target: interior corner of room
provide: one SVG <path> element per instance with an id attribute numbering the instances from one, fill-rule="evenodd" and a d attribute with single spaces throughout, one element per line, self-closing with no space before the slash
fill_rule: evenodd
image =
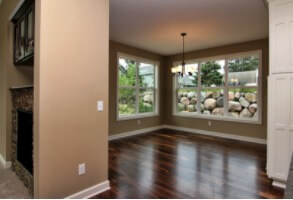
<path id="1" fill-rule="evenodd" d="M 293 56 L 293 0 L 217 0 L 200 0 L 196 1 L 184 0 L 144 0 L 138 1 L 118 0 L 0 0 L 0 176 L 0 198 L 244 198 L 283 198 L 292 197 L 290 184 L 293 180 L 290 166 L 292 150 L 293 116 L 292 110 Z"/>

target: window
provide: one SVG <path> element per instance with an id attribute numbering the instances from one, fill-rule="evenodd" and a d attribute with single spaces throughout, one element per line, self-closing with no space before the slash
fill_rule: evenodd
<path id="1" fill-rule="evenodd" d="M 186 61 L 186 75 L 191 73 L 191 76 L 177 77 L 174 78 L 175 82 L 174 100 L 175 104 L 173 110 L 175 115 L 216 119 L 244 122 L 260 123 L 261 105 L 259 105 L 261 101 L 261 88 L 259 84 L 261 83 L 259 74 L 261 74 L 261 51 L 257 51 L 238 54 L 220 56 L 216 58 L 210 58 L 193 61 Z M 180 66 L 175 63 L 174 66 Z"/>
<path id="2" fill-rule="evenodd" d="M 131 56 L 126 55 L 119 53 L 118 56 L 118 120 L 123 120 L 127 119 L 144 117 L 157 115 L 158 111 L 158 106 L 157 75 L 157 71 L 158 63 L 153 61 L 149 61 Z"/>

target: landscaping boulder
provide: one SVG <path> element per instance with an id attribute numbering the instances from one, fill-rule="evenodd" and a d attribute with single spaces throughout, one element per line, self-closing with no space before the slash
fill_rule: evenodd
<path id="1" fill-rule="evenodd" d="M 196 110 L 196 109 L 195 105 L 188 105 L 187 107 L 186 105 L 186 110 L 190 112 L 195 112 Z"/>
<path id="2" fill-rule="evenodd" d="M 148 94 L 143 97 L 143 101 L 146 103 L 153 104 L 153 99 L 152 95 Z"/>
<path id="3" fill-rule="evenodd" d="M 195 97 L 196 92 L 195 94 L 195 92 L 190 92 L 187 94 L 187 98 L 191 99 L 191 98 Z"/>
<path id="4" fill-rule="evenodd" d="M 203 114 L 208 115 L 212 114 L 211 113 L 209 110 L 204 110 Z"/>
<path id="5" fill-rule="evenodd" d="M 246 93 L 245 95 L 245 99 L 251 103 L 253 103 L 257 102 L 257 95 L 252 93 Z"/>
<path id="6" fill-rule="evenodd" d="M 229 112 L 228 115 L 232 117 L 239 117 L 239 113 L 237 112 Z"/>
<path id="7" fill-rule="evenodd" d="M 224 97 L 219 97 L 216 102 L 217 106 L 219 107 L 223 107 L 224 105 Z"/>
<path id="8" fill-rule="evenodd" d="M 252 116 L 252 115 L 247 108 L 246 108 L 242 110 L 240 114 L 240 117 L 245 118 L 251 118 Z"/>
<path id="9" fill-rule="evenodd" d="M 183 93 L 183 97 L 187 97 L 187 94 L 189 93 L 185 92 Z"/>
<path id="10" fill-rule="evenodd" d="M 215 108 L 212 112 L 213 115 L 223 115 L 224 113 L 224 108 Z"/>
<path id="11" fill-rule="evenodd" d="M 229 101 L 228 107 L 229 109 L 229 111 L 241 111 L 242 109 L 242 107 L 239 102 L 233 101 Z"/>
<path id="12" fill-rule="evenodd" d="M 248 109 L 252 115 L 253 114 L 256 113 L 257 109 L 257 104 L 253 103 L 255 104 L 251 104 L 248 108 Z"/>
<path id="13" fill-rule="evenodd" d="M 208 98 L 210 99 L 206 99 L 204 102 L 204 105 L 205 109 L 209 110 L 213 110 L 216 106 L 216 100 L 212 98 Z"/>
<path id="14" fill-rule="evenodd" d="M 196 104 L 197 102 L 197 98 L 193 97 L 195 98 L 193 98 L 190 100 L 190 104 Z"/>
<path id="15" fill-rule="evenodd" d="M 247 108 L 250 104 L 244 97 L 240 97 L 239 100 L 239 104 L 240 102 L 241 106 Z"/>
<path id="16" fill-rule="evenodd" d="M 190 101 L 189 100 L 187 97 L 182 97 L 180 101 L 180 103 L 184 104 L 185 106 L 189 105 Z"/>
<path id="17" fill-rule="evenodd" d="M 181 103 L 178 103 L 178 112 L 181 112 L 185 110 L 185 105 Z"/>
<path id="18" fill-rule="evenodd" d="M 238 91 L 235 93 L 235 97 L 236 99 L 240 99 L 241 95 Z"/>
<path id="19" fill-rule="evenodd" d="M 229 101 L 235 100 L 234 99 L 235 97 L 234 92 L 229 91 L 229 93 L 228 97 Z"/>

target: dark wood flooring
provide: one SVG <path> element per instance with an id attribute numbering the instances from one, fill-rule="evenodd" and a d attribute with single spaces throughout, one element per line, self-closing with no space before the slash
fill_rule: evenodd
<path id="1" fill-rule="evenodd" d="M 271 181 L 266 174 L 266 146 L 262 145 L 188 133 L 169 131 L 165 130 L 159 132 L 130 137 L 111 141 L 109 144 L 109 177 L 111 189 L 92 198 L 283 198 L 283 190 L 272 186 Z"/>

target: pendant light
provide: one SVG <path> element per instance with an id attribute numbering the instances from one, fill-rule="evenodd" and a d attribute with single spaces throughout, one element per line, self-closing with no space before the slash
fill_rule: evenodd
<path id="1" fill-rule="evenodd" d="M 185 63 L 186 65 L 185 60 L 185 35 L 186 37 L 187 33 L 181 33 L 183 44 L 183 48 L 182 59 L 181 66 L 178 66 L 171 68 L 171 71 L 173 75 L 182 76 L 182 77 L 185 76 Z"/>

